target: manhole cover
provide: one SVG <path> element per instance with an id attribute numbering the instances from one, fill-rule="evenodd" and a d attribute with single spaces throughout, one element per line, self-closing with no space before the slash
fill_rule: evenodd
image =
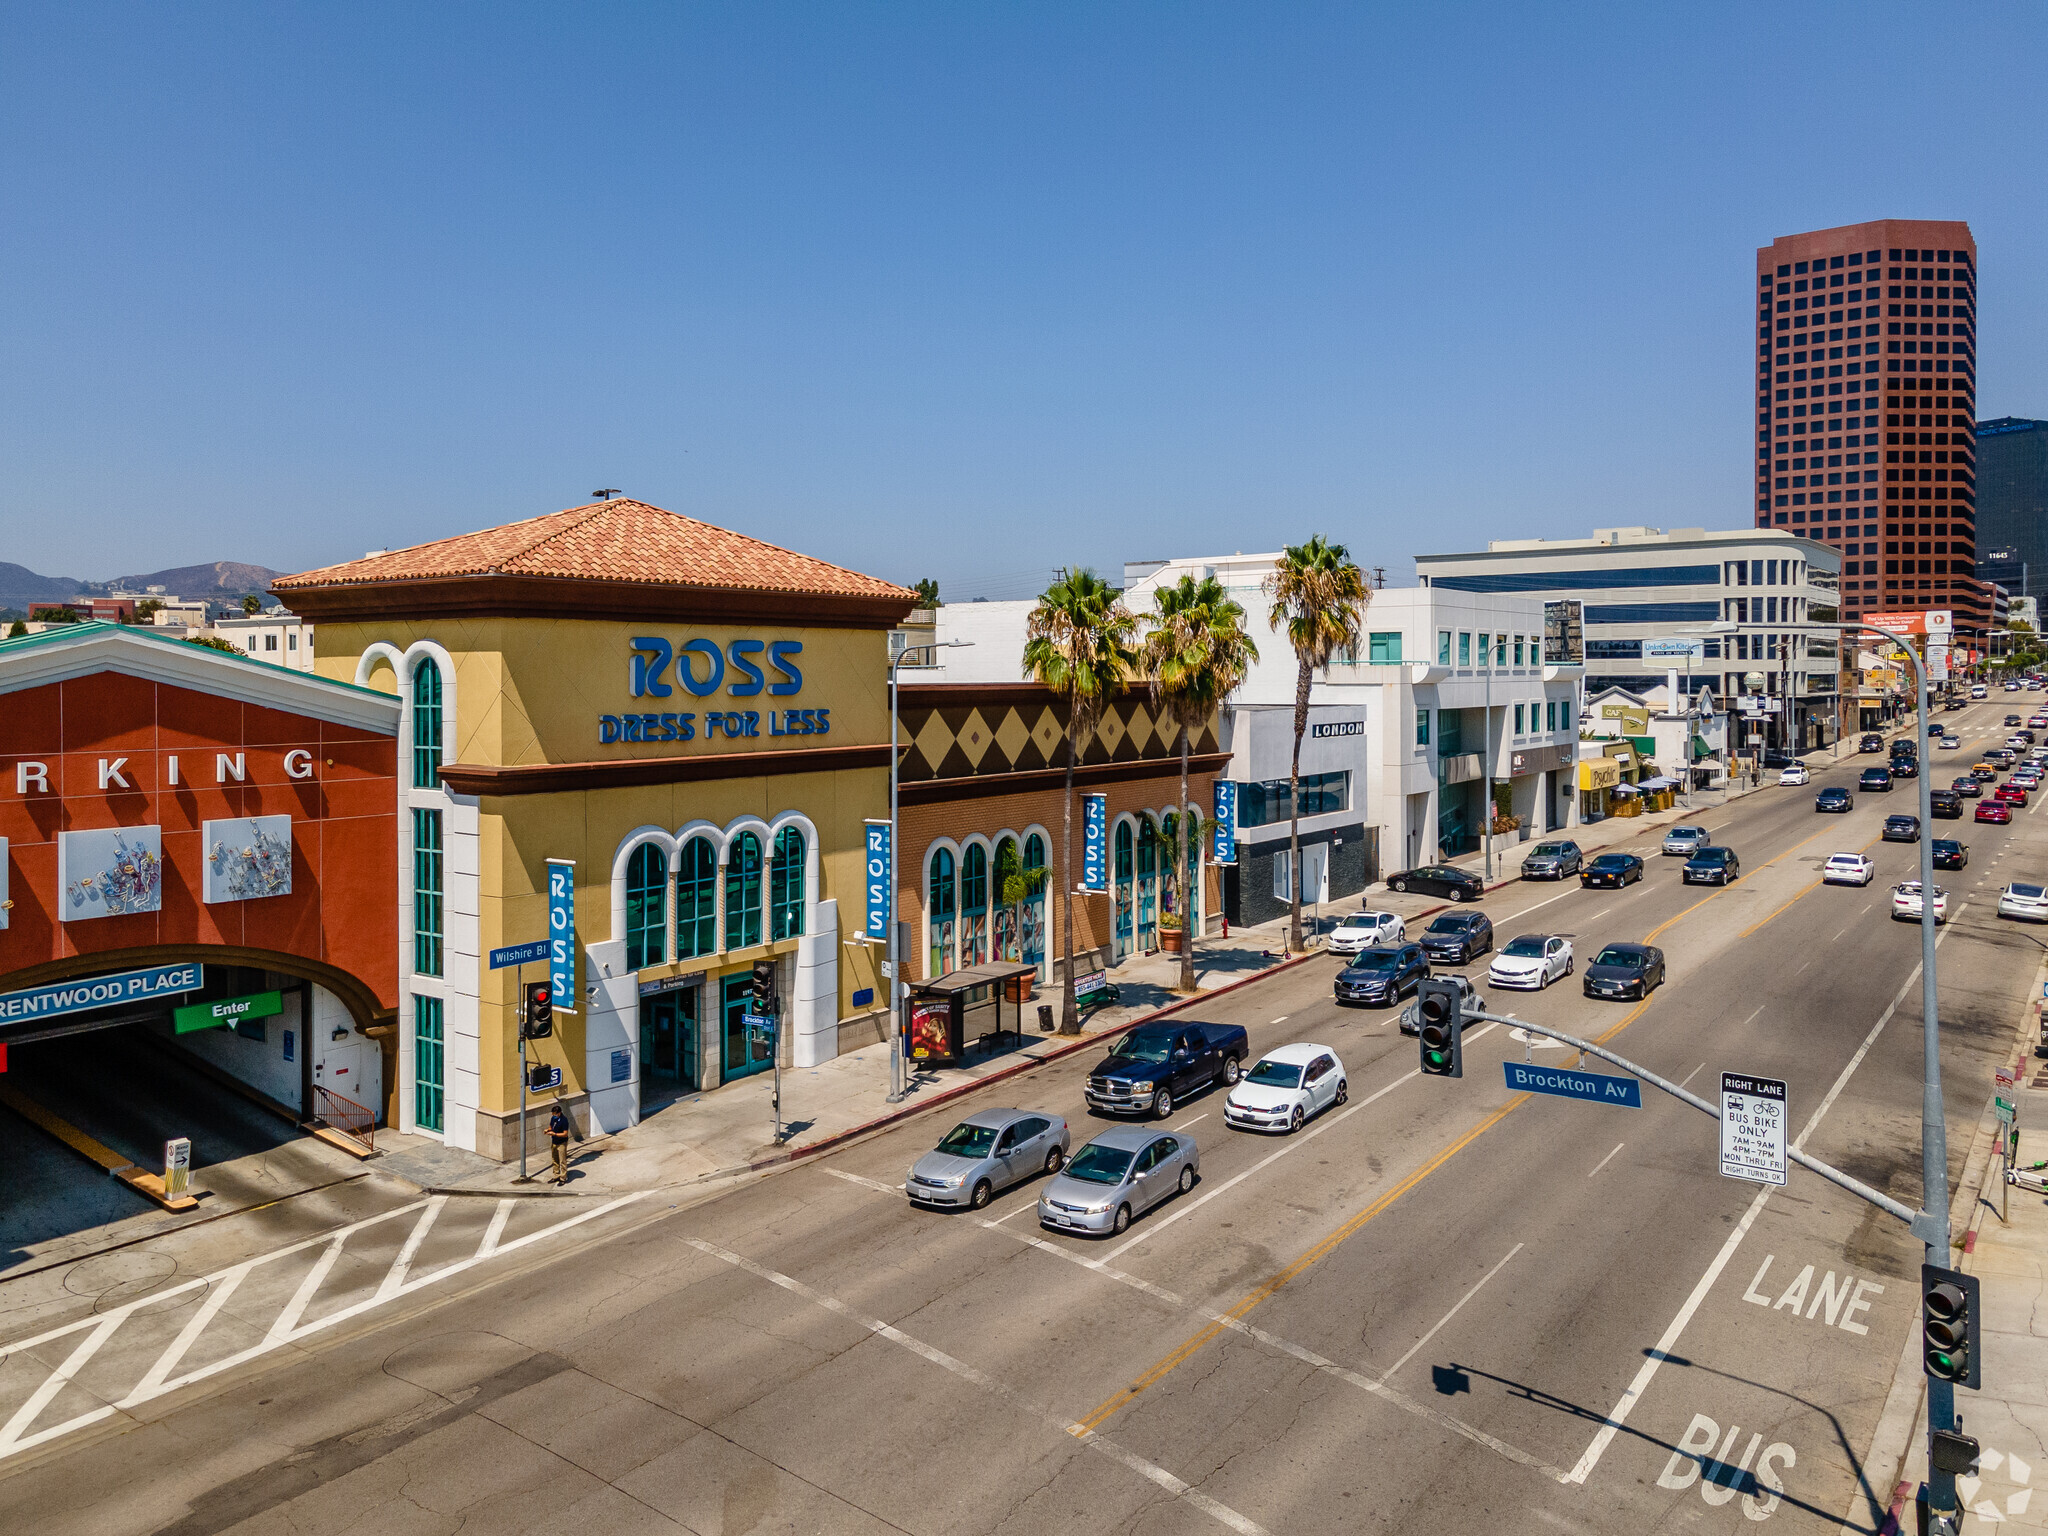
<path id="1" fill-rule="evenodd" d="M 158 1288 L 177 1272 L 177 1262 L 166 1254 L 142 1250 L 125 1250 L 86 1259 L 71 1267 L 64 1276 L 64 1287 L 74 1294 L 96 1298 L 99 1311 L 132 1299 Z"/>

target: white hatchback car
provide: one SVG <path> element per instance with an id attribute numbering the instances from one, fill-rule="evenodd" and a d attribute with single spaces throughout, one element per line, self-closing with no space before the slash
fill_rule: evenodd
<path id="1" fill-rule="evenodd" d="M 1868 886 L 1874 877 L 1874 860 L 1861 853 L 1843 852 L 1831 855 L 1822 866 L 1822 883 Z"/>
<path id="2" fill-rule="evenodd" d="M 1335 954 L 1357 954 L 1369 947 L 1405 943 L 1405 922 L 1396 914 L 1360 911 L 1344 915 L 1327 940 L 1328 952 Z"/>
<path id="3" fill-rule="evenodd" d="M 2029 921 L 2048 922 L 2048 888 L 2039 883 L 2016 881 L 2007 884 L 2001 892 L 1997 909 L 2000 916 Z"/>
<path id="4" fill-rule="evenodd" d="M 1894 887 L 1892 899 L 1892 916 L 1896 919 L 1920 920 L 1922 916 L 1922 901 L 1920 883 L 1916 880 L 1903 882 Z M 1933 892 L 1933 912 L 1936 924 L 1945 923 L 1947 916 L 1947 891 L 1937 885 Z"/>
<path id="5" fill-rule="evenodd" d="M 1303 1042 L 1286 1045 L 1265 1054 L 1256 1065 L 1246 1071 L 1224 1100 L 1223 1115 L 1228 1126 L 1251 1130 L 1295 1131 L 1319 1111 L 1344 1104 L 1348 1096 L 1348 1080 L 1334 1051 L 1323 1045 Z"/>
<path id="6" fill-rule="evenodd" d="M 1572 973 L 1575 965 L 1572 946 L 1565 937 L 1540 935 L 1517 935 L 1496 955 L 1489 968 L 1488 981 L 1496 986 L 1514 989 L 1541 990 L 1554 980 Z"/>
<path id="7" fill-rule="evenodd" d="M 1782 770 L 1778 781 L 1781 786 L 1802 786 L 1810 783 L 1811 775 L 1805 764 L 1795 762 Z"/>

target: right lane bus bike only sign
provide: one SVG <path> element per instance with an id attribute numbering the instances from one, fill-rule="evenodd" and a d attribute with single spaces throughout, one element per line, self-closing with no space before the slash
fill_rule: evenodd
<path id="1" fill-rule="evenodd" d="M 1782 1186 L 1787 1180 L 1786 1082 L 1726 1071 L 1721 1076 L 1720 1171 L 1723 1176 Z"/>

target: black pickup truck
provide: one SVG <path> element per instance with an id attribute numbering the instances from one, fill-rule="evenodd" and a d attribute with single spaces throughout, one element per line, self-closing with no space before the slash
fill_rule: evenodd
<path id="1" fill-rule="evenodd" d="M 1090 1108 L 1108 1114 L 1170 1116 L 1177 1101 L 1218 1081 L 1229 1087 L 1237 1084 L 1248 1049 L 1248 1036 L 1242 1026 L 1176 1022 L 1144 1026 L 1125 1034 L 1090 1076 L 1085 1089 Z"/>

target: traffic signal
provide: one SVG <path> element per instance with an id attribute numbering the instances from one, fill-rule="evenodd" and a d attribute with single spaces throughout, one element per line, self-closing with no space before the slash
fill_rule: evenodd
<path id="1" fill-rule="evenodd" d="M 545 1038 L 553 1033 L 553 1007 L 551 983 L 546 981 L 526 984 L 524 991 L 524 1016 L 522 1026 L 523 1036 L 528 1039 Z"/>
<path id="2" fill-rule="evenodd" d="M 1922 1265 L 1923 1366 L 1927 1376 L 1975 1389 L 1981 1386 L 1981 1326 L 1978 1280 L 1970 1275 L 1929 1265 Z"/>
<path id="3" fill-rule="evenodd" d="M 775 976 L 776 966 L 773 960 L 756 960 L 752 968 L 752 1011 L 757 1015 L 766 1016 L 776 1012 Z"/>
<path id="4" fill-rule="evenodd" d="M 1418 1030 L 1420 1045 L 1420 1070 L 1425 1075 L 1462 1077 L 1462 994 L 1454 981 L 1438 978 L 1425 978 L 1419 983 L 1417 997 Z"/>
<path id="5" fill-rule="evenodd" d="M 555 1069 L 548 1064 L 540 1062 L 531 1062 L 527 1069 L 527 1085 L 530 1091 L 543 1091 L 555 1086 Z"/>

